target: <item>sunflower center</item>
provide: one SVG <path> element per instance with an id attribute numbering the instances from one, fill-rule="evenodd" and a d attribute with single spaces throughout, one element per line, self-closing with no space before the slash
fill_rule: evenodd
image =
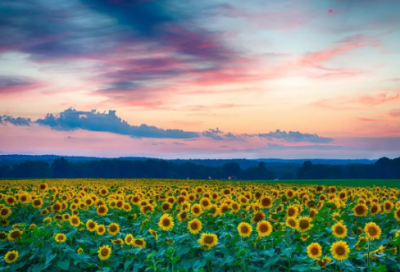
<path id="1" fill-rule="evenodd" d="M 14 231 L 11 233 L 11 237 L 14 239 L 18 238 L 20 235 L 19 231 Z"/>
<path id="2" fill-rule="evenodd" d="M 199 207 L 198 209 L 197 207 L 193 209 L 194 214 L 195 213 L 199 213 L 200 212 Z"/>
<path id="3" fill-rule="evenodd" d="M 344 229 L 342 227 L 338 226 L 337 228 L 336 226 L 336 233 L 339 234 L 343 234 L 344 233 Z"/>
<path id="4" fill-rule="evenodd" d="M 249 231 L 248 227 L 246 226 L 242 226 L 241 231 L 245 234 L 247 234 Z"/>
<path id="5" fill-rule="evenodd" d="M 137 240 L 134 242 L 138 245 L 143 245 L 143 241 L 141 240 Z"/>
<path id="6" fill-rule="evenodd" d="M 8 259 L 10 260 L 14 260 L 16 258 L 16 254 L 15 253 L 11 253 L 8 255 Z"/>
<path id="7" fill-rule="evenodd" d="M 4 240 L 6 237 L 5 233 L 0 233 L 0 240 Z"/>
<path id="8" fill-rule="evenodd" d="M 261 213 L 257 213 L 254 218 L 254 221 L 258 222 L 262 220 L 263 219 L 263 215 Z"/>
<path id="9" fill-rule="evenodd" d="M 266 198 L 262 200 L 263 205 L 265 206 L 269 206 L 271 203 L 270 199 L 268 198 Z"/>
<path id="10" fill-rule="evenodd" d="M 204 238 L 204 242 L 207 244 L 212 244 L 214 242 L 214 238 L 211 236 L 207 236 Z"/>
<path id="11" fill-rule="evenodd" d="M 78 220 L 74 218 L 73 220 L 72 218 L 72 223 L 74 224 L 78 224 Z"/>
<path id="12" fill-rule="evenodd" d="M 267 224 L 261 224 L 259 229 L 260 229 L 261 232 L 264 233 L 268 232 L 269 228 Z"/>
<path id="13" fill-rule="evenodd" d="M 113 232 L 117 231 L 117 227 L 115 225 L 111 225 L 113 226 L 110 226 L 110 231 Z"/>
<path id="14" fill-rule="evenodd" d="M 301 229 L 307 229 L 309 226 L 310 225 L 308 221 L 306 220 L 302 220 L 301 219 L 300 224 Z"/>
<path id="15" fill-rule="evenodd" d="M 103 256 L 107 256 L 109 251 L 107 250 L 109 249 L 105 248 L 101 250 L 101 255 Z"/>
<path id="16" fill-rule="evenodd" d="M 358 206 L 356 209 L 356 213 L 359 214 L 363 214 L 364 212 L 364 208 L 362 206 Z"/>
<path id="17" fill-rule="evenodd" d="M 293 210 L 292 208 L 288 210 L 288 214 L 289 216 L 293 216 L 295 213 L 294 208 Z"/>
<path id="18" fill-rule="evenodd" d="M 169 209 L 169 204 L 163 204 L 162 209 L 165 210 Z"/>
<path id="19" fill-rule="evenodd" d="M 388 202 L 385 206 L 385 207 L 388 211 L 391 207 L 391 206 Z"/>
<path id="20" fill-rule="evenodd" d="M 369 228 L 369 233 L 372 235 L 376 235 L 377 233 L 376 229 L 374 228 Z"/>
<path id="21" fill-rule="evenodd" d="M 377 207 L 375 206 L 373 206 L 371 210 L 372 213 L 375 213 L 377 211 Z"/>
<path id="22" fill-rule="evenodd" d="M 90 222 L 89 224 L 89 228 L 92 228 L 90 229 L 95 228 L 95 223 L 94 222 Z"/>
<path id="23" fill-rule="evenodd" d="M 313 255 L 317 255 L 319 252 L 320 251 L 316 248 L 312 248 L 311 252 Z"/>
<path id="24" fill-rule="evenodd" d="M 335 250 L 335 252 L 339 255 L 344 255 L 345 251 L 345 250 L 342 246 L 338 246 Z"/>
<path id="25" fill-rule="evenodd" d="M 164 218 L 162 222 L 163 226 L 167 226 L 166 227 L 170 225 L 170 220 L 167 218 L 165 218 L 165 220 Z"/>
<path id="26" fill-rule="evenodd" d="M 289 225 L 293 227 L 297 225 L 296 224 L 294 220 L 290 220 L 289 223 Z"/>
<path id="27" fill-rule="evenodd" d="M 2 208 L 1 213 L 2 216 L 6 216 L 8 214 L 8 210 L 7 209 L 3 209 Z"/>
<path id="28" fill-rule="evenodd" d="M 196 230 L 198 229 L 198 227 L 197 223 L 192 223 L 191 225 L 191 229 Z"/>

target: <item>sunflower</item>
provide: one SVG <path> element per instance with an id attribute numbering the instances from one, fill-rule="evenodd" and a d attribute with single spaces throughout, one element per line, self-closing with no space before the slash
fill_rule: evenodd
<path id="1" fill-rule="evenodd" d="M 78 254 L 81 254 L 85 251 L 81 248 L 79 248 L 77 251 Z"/>
<path id="2" fill-rule="evenodd" d="M 101 205 L 97 207 L 96 213 L 100 216 L 104 216 L 108 213 L 108 209 L 106 205 Z"/>
<path id="3" fill-rule="evenodd" d="M 102 225 L 97 225 L 96 231 L 98 235 L 103 236 L 106 231 L 106 230 L 105 226 L 101 224 Z"/>
<path id="4" fill-rule="evenodd" d="M 47 191 L 48 189 L 49 188 L 47 183 L 43 183 L 39 185 L 39 189 L 42 191 Z"/>
<path id="5" fill-rule="evenodd" d="M 178 221 L 182 222 L 186 221 L 189 217 L 189 214 L 185 211 L 180 212 L 177 216 L 178 220 Z"/>
<path id="6" fill-rule="evenodd" d="M 305 233 L 302 233 L 300 238 L 301 238 L 302 241 L 306 241 L 310 238 L 309 234 Z"/>
<path id="7" fill-rule="evenodd" d="M 77 216 L 71 216 L 70 219 L 70 223 L 71 225 L 76 227 L 80 226 L 81 222 L 79 217 Z"/>
<path id="8" fill-rule="evenodd" d="M 87 230 L 91 232 L 95 231 L 97 227 L 97 223 L 91 219 L 89 219 L 86 224 L 86 226 Z"/>
<path id="9" fill-rule="evenodd" d="M 200 204 L 204 209 L 208 209 L 211 205 L 211 203 L 209 199 L 210 198 L 204 197 L 200 200 Z"/>
<path id="10" fill-rule="evenodd" d="M 166 201 L 166 203 L 165 201 L 162 205 L 162 211 L 165 213 L 169 211 L 172 207 L 172 204 L 171 203 Z"/>
<path id="11" fill-rule="evenodd" d="M 131 245 L 134 239 L 133 235 L 131 234 L 127 234 L 125 237 L 124 242 L 125 240 L 125 243 L 129 245 L 130 243 Z"/>
<path id="12" fill-rule="evenodd" d="M 140 209 L 143 214 L 145 214 L 149 212 L 152 213 L 154 211 L 154 207 L 151 205 L 144 205 L 146 206 L 142 206 Z"/>
<path id="13" fill-rule="evenodd" d="M 171 230 L 174 226 L 173 218 L 168 214 L 165 214 L 161 216 L 159 222 L 159 227 L 165 231 L 167 231 Z"/>
<path id="14" fill-rule="evenodd" d="M 263 237 L 268 236 L 270 235 L 272 231 L 272 227 L 270 223 L 270 222 L 263 220 L 259 222 L 258 221 L 256 228 L 256 229 L 258 233 L 259 237 Z"/>
<path id="15" fill-rule="evenodd" d="M 287 226 L 293 229 L 297 229 L 297 220 L 293 217 L 288 217 L 286 221 L 286 226 Z"/>
<path id="16" fill-rule="evenodd" d="M 191 207 L 191 211 L 192 215 L 196 217 L 202 214 L 203 210 L 202 212 L 202 208 L 200 204 L 195 204 Z"/>
<path id="17" fill-rule="evenodd" d="M 327 264 L 333 261 L 332 260 L 330 257 L 324 256 L 326 257 L 317 260 L 317 264 L 319 265 L 321 269 L 325 269 Z"/>
<path id="18" fill-rule="evenodd" d="M 196 234 L 200 232 L 202 228 L 202 224 L 201 221 L 197 220 L 198 219 L 194 219 L 189 222 L 188 223 L 188 227 L 189 231 L 193 234 Z"/>
<path id="19" fill-rule="evenodd" d="M 364 232 L 367 234 L 368 238 L 372 240 L 379 239 L 381 235 L 381 229 L 378 225 L 373 222 L 369 222 L 371 223 L 367 223 L 364 228 Z"/>
<path id="20" fill-rule="evenodd" d="M 132 243 L 133 246 L 136 247 L 141 248 L 145 248 L 146 246 L 146 241 L 143 239 L 141 238 L 137 238 L 139 239 L 134 239 Z"/>
<path id="21" fill-rule="evenodd" d="M 240 236 L 243 237 L 248 237 L 250 236 L 253 229 L 251 225 L 245 222 L 241 222 L 238 226 L 237 229 L 239 233 Z"/>
<path id="22" fill-rule="evenodd" d="M 47 217 L 43 219 L 43 223 L 46 225 L 47 225 L 51 224 L 52 220 L 52 218 L 51 217 Z"/>
<path id="23" fill-rule="evenodd" d="M 236 202 L 232 202 L 231 206 L 232 212 L 236 213 L 240 211 L 241 204 L 240 206 L 240 204 Z M 212 207 L 215 205 L 210 206 Z"/>
<path id="24" fill-rule="evenodd" d="M 388 213 L 393 209 L 394 205 L 391 201 L 387 200 L 388 201 L 385 201 L 383 205 L 383 209 L 385 213 Z"/>
<path id="25" fill-rule="evenodd" d="M 307 252 L 308 256 L 312 259 L 316 259 L 319 258 L 322 254 L 322 249 L 319 243 L 311 243 L 307 248 Z"/>
<path id="26" fill-rule="evenodd" d="M 288 217 L 296 217 L 298 215 L 299 211 L 297 207 L 293 205 L 289 205 L 291 206 L 288 206 L 286 212 Z"/>
<path id="27" fill-rule="evenodd" d="M 11 209 L 7 207 L 3 207 L 0 211 L 0 217 L 4 219 L 7 219 L 12 213 Z"/>
<path id="28" fill-rule="evenodd" d="M 65 221 L 69 221 L 71 216 L 69 215 L 71 214 L 66 213 L 62 215 L 62 220 Z"/>
<path id="29" fill-rule="evenodd" d="M 8 205 L 13 206 L 16 204 L 17 200 L 12 196 L 7 196 L 5 200 Z"/>
<path id="30" fill-rule="evenodd" d="M 203 233 L 202 232 L 201 237 L 197 242 L 203 246 L 202 249 L 209 250 L 216 245 L 217 245 L 218 241 L 218 238 L 216 234 L 207 233 Z"/>
<path id="31" fill-rule="evenodd" d="M 380 205 L 377 203 L 373 203 L 370 209 L 370 212 L 372 216 L 374 216 L 380 212 L 381 210 L 381 205 Z"/>
<path id="32" fill-rule="evenodd" d="M 297 221 L 297 229 L 299 232 L 303 232 L 307 231 L 313 227 L 312 223 L 311 225 L 310 223 L 312 219 L 309 217 L 300 217 Z"/>
<path id="33" fill-rule="evenodd" d="M 8 251 L 4 257 L 5 262 L 9 263 L 13 263 L 14 262 L 18 259 L 19 253 L 20 252 L 13 250 L 15 251 Z"/>
<path id="34" fill-rule="evenodd" d="M 355 216 L 360 216 L 358 217 L 365 216 L 366 216 L 368 212 L 368 207 L 364 204 L 359 204 L 355 206 L 353 210 Z"/>
<path id="35" fill-rule="evenodd" d="M 11 241 L 15 241 L 19 240 L 20 237 L 23 232 L 22 231 L 18 229 L 13 229 L 15 230 L 11 230 L 8 234 L 8 239 Z"/>
<path id="36" fill-rule="evenodd" d="M 337 238 L 345 238 L 347 235 L 347 227 L 340 222 L 339 222 L 332 226 L 332 231 L 333 235 Z"/>
<path id="37" fill-rule="evenodd" d="M 65 234 L 61 233 L 57 233 L 59 234 L 56 234 L 55 239 L 56 242 L 61 243 L 66 241 L 66 237 Z"/>
<path id="38" fill-rule="evenodd" d="M 116 223 L 112 223 L 108 226 L 107 230 L 109 234 L 110 232 L 110 234 L 115 236 L 117 234 L 120 232 L 120 228 L 118 224 Z"/>
<path id="39" fill-rule="evenodd" d="M 264 208 L 271 208 L 273 204 L 272 199 L 271 197 L 267 196 L 263 197 L 262 197 L 260 201 L 261 207 Z"/>
<path id="40" fill-rule="evenodd" d="M 219 214 L 223 215 L 225 213 L 230 209 L 230 205 L 226 203 L 222 204 L 219 208 Z"/>
<path id="41" fill-rule="evenodd" d="M 397 221 L 400 221 L 400 209 L 398 209 L 394 212 L 394 216 Z"/>
<path id="42" fill-rule="evenodd" d="M 111 248 L 107 245 L 100 247 L 98 251 L 98 255 L 100 259 L 101 260 L 105 260 L 109 259 L 112 252 Z"/>
<path id="43" fill-rule="evenodd" d="M 120 246 L 124 244 L 124 241 L 123 240 L 119 238 L 120 239 L 112 240 L 111 243 L 115 245 Z"/>
<path id="44" fill-rule="evenodd" d="M 158 240 L 158 233 L 155 231 L 151 229 L 148 230 L 151 235 L 157 240 Z"/>
<path id="45" fill-rule="evenodd" d="M 254 214 L 251 220 L 251 222 L 255 224 L 256 223 L 261 221 L 266 217 L 265 213 L 260 210 L 255 213 Z"/>
<path id="46" fill-rule="evenodd" d="M 43 205 L 43 200 L 39 198 L 38 199 L 34 199 L 32 202 L 32 206 L 36 208 L 41 208 Z"/>
<path id="47" fill-rule="evenodd" d="M 350 250 L 349 247 L 345 241 L 338 241 L 334 243 L 333 243 L 330 249 L 331 252 L 333 256 L 336 260 L 341 261 L 348 259 Z"/>

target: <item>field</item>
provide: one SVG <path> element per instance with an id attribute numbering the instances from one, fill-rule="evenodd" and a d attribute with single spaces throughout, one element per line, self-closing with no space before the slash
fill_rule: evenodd
<path id="1" fill-rule="evenodd" d="M 349 181 L 326 180 L 321 182 L 311 181 L 233 182 L 222 181 L 130 179 L 111 180 L 100 179 L 58 180 L 0 180 L 0 271 L 226 271 L 400 271 L 400 221 L 399 180 L 371 180 Z"/>

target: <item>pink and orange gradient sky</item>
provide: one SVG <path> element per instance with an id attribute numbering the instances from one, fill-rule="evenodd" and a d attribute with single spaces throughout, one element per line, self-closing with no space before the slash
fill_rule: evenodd
<path id="1" fill-rule="evenodd" d="M 328 0 L 324 1 L 280 0 L 263 1 L 213 0 L 198 1 L 156 0 L 79 0 L 64 1 L 35 0 L 31 2 L 3 0 L 0 6 L 0 154 L 52 154 L 114 157 L 119 156 L 140 156 L 170 158 L 370 158 L 400 156 L 400 2 L 396 0 Z"/>

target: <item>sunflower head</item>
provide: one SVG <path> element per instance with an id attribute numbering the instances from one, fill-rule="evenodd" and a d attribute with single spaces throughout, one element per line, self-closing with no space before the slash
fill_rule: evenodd
<path id="1" fill-rule="evenodd" d="M 193 234 L 196 234 L 200 232 L 202 228 L 202 223 L 198 219 L 194 219 L 189 222 L 188 223 L 188 227 L 189 231 Z"/>
<path id="2" fill-rule="evenodd" d="M 79 248 L 77 251 L 78 254 L 81 254 L 85 251 L 81 248 Z"/>
<path id="3" fill-rule="evenodd" d="M 253 229 L 251 225 L 245 222 L 241 222 L 238 226 L 237 228 L 238 232 L 241 237 L 248 237 L 250 236 Z"/>
<path id="4" fill-rule="evenodd" d="M 171 230 L 174 226 L 173 218 L 168 214 L 165 214 L 161 216 L 159 222 L 159 227 L 165 231 L 167 231 Z"/>
<path id="5" fill-rule="evenodd" d="M 141 248 L 145 248 L 146 246 L 146 241 L 144 239 L 140 238 L 138 239 L 134 239 L 132 243 L 133 246 L 136 247 Z"/>
<path id="6" fill-rule="evenodd" d="M 22 233 L 22 231 L 18 229 L 15 229 L 11 230 L 8 234 L 8 239 L 11 241 L 15 241 L 19 240 L 20 237 Z"/>
<path id="7" fill-rule="evenodd" d="M 97 227 L 97 223 L 95 222 L 91 219 L 89 219 L 86 224 L 86 226 L 87 230 L 91 232 L 95 231 Z"/>
<path id="8" fill-rule="evenodd" d="M 359 204 L 355 206 L 353 210 L 355 216 L 357 216 L 362 217 L 367 215 L 368 211 L 368 207 L 364 204 Z"/>
<path id="9" fill-rule="evenodd" d="M 133 235 L 131 234 L 127 234 L 125 237 L 124 242 L 125 240 L 125 243 L 129 245 L 130 243 L 131 245 L 134 239 Z"/>
<path id="10" fill-rule="evenodd" d="M 263 220 L 259 222 L 258 221 L 256 229 L 258 233 L 258 236 L 261 237 L 269 236 L 270 235 L 272 231 L 272 227 L 270 223 L 270 222 Z"/>
<path id="11" fill-rule="evenodd" d="M 313 225 L 310 223 L 312 219 L 309 217 L 300 217 L 297 221 L 297 229 L 299 232 L 303 232 L 307 231 L 312 228 Z"/>
<path id="12" fill-rule="evenodd" d="M 55 239 L 56 242 L 61 243 L 65 242 L 66 241 L 66 237 L 65 234 L 61 233 L 57 233 L 59 234 L 56 234 Z"/>
<path id="13" fill-rule="evenodd" d="M 98 251 L 98 255 L 100 259 L 101 260 L 105 260 L 109 259 L 112 252 L 111 248 L 107 245 L 100 247 Z"/>
<path id="14" fill-rule="evenodd" d="M 19 252 L 14 250 L 15 251 L 8 251 L 4 257 L 5 262 L 9 263 L 9 264 L 14 262 L 17 261 L 19 254 Z"/>
<path id="15" fill-rule="evenodd" d="M 101 224 L 102 225 L 97 225 L 96 231 L 98 235 L 103 236 L 106 231 L 106 230 L 105 226 Z"/>
<path id="16" fill-rule="evenodd" d="M 216 245 L 217 245 L 218 241 L 218 238 L 216 234 L 207 233 L 203 233 L 202 232 L 201 237 L 198 242 L 200 244 L 204 247 L 201 247 L 206 250 L 209 250 Z"/>
<path id="17" fill-rule="evenodd" d="M 155 237 L 157 241 L 158 239 L 158 233 L 155 231 L 151 229 L 149 229 L 149 233 L 154 237 Z"/>
<path id="18" fill-rule="evenodd" d="M 311 243 L 307 248 L 307 252 L 308 256 L 312 259 L 316 259 L 319 258 L 322 254 L 322 249 L 319 243 Z"/>
<path id="19" fill-rule="evenodd" d="M 108 226 L 107 230 L 109 234 L 110 232 L 110 234 L 115 236 L 115 235 L 119 233 L 120 229 L 119 225 L 116 223 L 112 223 Z"/>
<path id="20" fill-rule="evenodd" d="M 338 241 L 334 243 L 333 243 L 330 249 L 331 252 L 333 256 L 336 260 L 341 261 L 348 259 L 350 251 L 349 247 L 345 241 Z"/>
<path id="21" fill-rule="evenodd" d="M 340 222 L 339 222 L 332 226 L 332 231 L 333 235 L 337 238 L 345 238 L 347 235 L 347 227 Z"/>
<path id="22" fill-rule="evenodd" d="M 381 235 L 381 229 L 376 223 L 372 222 L 368 223 L 367 223 L 364 228 L 364 232 L 365 232 L 368 238 L 372 240 L 379 239 Z"/>

